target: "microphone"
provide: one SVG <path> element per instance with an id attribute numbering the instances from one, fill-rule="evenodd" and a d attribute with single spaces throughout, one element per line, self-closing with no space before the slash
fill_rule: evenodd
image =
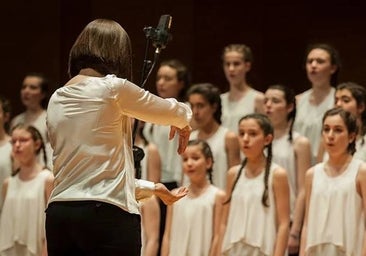
<path id="1" fill-rule="evenodd" d="M 172 16 L 168 15 L 162 15 L 159 20 L 159 22 L 157 28 L 147 27 L 144 28 L 144 30 L 146 37 L 152 41 L 154 47 L 158 48 L 159 49 L 164 49 L 169 41 L 172 39 L 172 35 L 169 33 L 171 26 L 172 20 Z"/>
<path id="2" fill-rule="evenodd" d="M 145 52 L 145 56 L 142 70 L 142 74 L 140 87 L 143 88 L 157 61 L 161 50 L 165 48 L 167 44 L 172 38 L 171 34 L 169 32 L 171 27 L 172 19 L 171 15 L 162 15 L 159 20 L 157 28 L 145 27 L 143 30 L 147 39 L 147 42 Z M 135 170 L 137 178 L 141 178 L 141 161 L 145 155 L 143 149 L 135 145 L 135 138 L 137 133 L 138 125 L 139 120 L 136 119 L 134 123 L 132 136 L 133 142 L 133 153 Z M 154 47 L 156 48 L 154 56 L 154 61 L 147 60 L 149 41 L 151 40 Z"/>

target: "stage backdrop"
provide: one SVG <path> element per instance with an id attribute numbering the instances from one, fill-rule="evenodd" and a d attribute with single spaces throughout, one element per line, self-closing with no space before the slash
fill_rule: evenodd
<path id="1" fill-rule="evenodd" d="M 142 29 L 146 26 L 157 26 L 159 18 L 162 14 L 169 14 L 173 16 L 172 31 L 173 39 L 161 55 L 161 59 L 177 58 L 183 61 L 191 69 L 193 83 L 210 82 L 217 85 L 225 92 L 228 88 L 222 69 L 221 54 L 223 47 L 231 43 L 244 43 L 252 48 L 254 56 L 253 67 L 249 75 L 249 80 L 253 87 L 263 91 L 271 84 L 280 83 L 293 87 L 297 93 L 309 88 L 304 68 L 305 49 L 308 44 L 320 42 L 333 44 L 340 53 L 342 64 L 339 81 L 353 81 L 366 86 L 366 36 L 365 29 L 366 25 L 365 4 L 360 0 L 309 1 L 305 4 L 292 1 L 265 1 L 181 0 L 158 0 L 154 1 L 128 0 L 119 1 L 103 0 L 88 1 L 84 0 L 59 0 L 43 1 L 7 1 L 2 4 L 2 14 L 0 18 L 2 26 L 2 36 L 0 42 L 2 66 L 2 84 L 0 93 L 10 98 L 13 104 L 14 114 L 24 111 L 19 98 L 19 90 L 24 74 L 31 71 L 43 72 L 50 77 L 52 84 L 51 92 L 68 80 L 67 69 L 68 53 L 77 35 L 88 22 L 96 18 L 110 18 L 120 22 L 129 34 L 133 45 L 134 61 L 134 81 L 138 84 L 145 51 L 145 36 Z M 155 68 L 147 84 L 147 89 L 155 92 Z"/>

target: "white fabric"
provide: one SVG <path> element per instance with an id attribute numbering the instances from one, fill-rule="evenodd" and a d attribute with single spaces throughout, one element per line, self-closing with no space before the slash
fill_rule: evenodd
<path id="1" fill-rule="evenodd" d="M 26 246 L 30 254 L 24 254 L 27 255 L 41 255 L 43 243 L 42 242 L 45 238 L 45 232 L 44 228 L 45 224 L 45 208 L 46 204 L 45 197 L 45 183 L 50 174 L 50 170 L 42 170 L 36 177 L 28 181 L 23 181 L 19 179 L 18 175 L 10 178 L 4 203 L 2 214 L 0 220 L 0 255 L 9 255 L 17 249 L 13 246 L 17 243 Z"/>
<path id="2" fill-rule="evenodd" d="M 181 156 L 177 153 L 177 149 L 179 141 L 177 137 L 169 141 L 170 126 L 166 126 L 158 125 L 150 123 L 145 123 L 143 131 L 145 138 L 149 141 L 153 143 L 157 146 L 161 160 L 161 182 L 181 182 L 182 178 L 182 163 Z"/>
<path id="3" fill-rule="evenodd" d="M 296 132 L 293 132 L 293 138 L 292 142 L 289 141 L 289 137 L 288 133 L 283 136 L 279 138 L 275 138 L 272 142 L 272 153 L 273 151 L 272 161 L 284 168 L 287 172 L 290 191 L 290 201 L 291 217 L 292 217 L 295 206 L 296 197 L 297 193 L 297 179 L 296 160 L 295 151 L 293 143 L 300 135 Z"/>
<path id="4" fill-rule="evenodd" d="M 12 169 L 12 163 L 11 158 L 12 146 L 10 142 L 7 142 L 2 145 L 0 145 L 0 215 L 1 213 L 3 200 L 1 190 L 2 192 L 2 188 L 4 180 L 11 175 Z"/>
<path id="5" fill-rule="evenodd" d="M 363 161 L 366 161 L 366 136 L 362 137 L 364 138 L 360 138 L 356 140 L 356 151 L 353 156 L 354 158 L 359 159 Z"/>
<path id="6" fill-rule="evenodd" d="M 219 126 L 218 130 L 210 138 L 206 139 L 206 141 L 210 147 L 212 152 L 214 161 L 212 174 L 213 178 L 213 184 L 221 189 L 225 189 L 226 185 L 226 181 L 228 166 L 228 156 L 226 152 L 225 138 L 227 133 L 230 131 L 227 127 Z M 199 131 L 195 130 L 191 132 L 190 140 L 197 139 Z"/>
<path id="7" fill-rule="evenodd" d="M 139 187 L 140 189 L 151 190 L 155 190 L 155 183 L 150 181 L 139 179 L 135 179 L 136 184 L 135 182 L 136 187 Z"/>
<path id="8" fill-rule="evenodd" d="M 296 117 L 293 129 L 309 139 L 311 144 L 312 158 L 312 162 L 315 163 L 316 157 L 318 153 L 319 147 L 321 140 L 321 135 L 322 121 L 324 113 L 328 110 L 334 107 L 334 99 L 335 89 L 332 87 L 328 94 L 324 99 L 319 105 L 312 105 L 310 102 L 310 98 L 313 91 L 312 89 L 307 90 L 302 94 L 298 103 L 297 104 L 297 112 Z"/>
<path id="9" fill-rule="evenodd" d="M 346 256 L 350 256 L 344 252 L 341 248 L 335 245 L 331 244 L 322 244 L 310 249 L 306 254 L 306 256 Z M 354 255 L 349 255 L 352 256 L 356 256 L 356 254 L 352 254 Z"/>
<path id="10" fill-rule="evenodd" d="M 255 112 L 255 101 L 256 97 L 261 93 L 251 87 L 244 96 L 238 101 L 229 101 L 229 92 L 221 94 L 222 114 L 221 121 L 222 119 L 222 125 L 232 131 L 237 133 L 238 129 L 238 123 L 241 118 L 246 115 Z"/>
<path id="11" fill-rule="evenodd" d="M 26 245 L 18 244 L 20 243 L 15 242 L 13 247 L 10 248 L 4 251 L 0 252 L 0 255 L 3 256 L 39 256 L 42 254 L 35 254 L 31 252 L 28 250 Z"/>
<path id="12" fill-rule="evenodd" d="M 307 240 L 306 248 L 307 255 L 344 255 L 338 254 L 330 253 L 327 248 L 333 250 L 336 245 L 338 253 L 345 252 L 345 255 L 361 255 L 364 225 L 362 200 L 357 191 L 356 186 L 356 179 L 361 161 L 357 159 L 353 159 L 349 164 L 346 170 L 340 175 L 336 177 L 329 177 L 324 170 L 324 163 L 317 164 L 314 168 L 314 172 L 308 213 Z M 321 249 L 316 247 L 321 247 L 328 244 L 332 245 Z M 313 251 L 317 251 L 317 253 L 310 253 Z"/>
<path id="13" fill-rule="evenodd" d="M 51 97 L 48 107 L 47 119 L 51 144 L 54 150 L 54 164 L 55 186 L 49 202 L 58 201 L 95 200 L 113 204 L 131 213 L 139 214 L 138 205 L 135 199 L 134 165 L 132 151 L 132 137 L 131 116 L 146 122 L 158 123 L 162 125 L 173 125 L 179 128 L 183 128 L 189 124 L 192 113 L 188 106 L 173 99 L 162 99 L 140 88 L 127 80 L 118 78 L 112 74 L 104 77 L 89 77 L 78 83 L 59 88 Z"/>
<path id="14" fill-rule="evenodd" d="M 245 243 L 242 241 L 237 243 L 236 243 L 231 247 L 230 251 L 223 253 L 224 256 L 265 256 L 265 255 L 258 247 L 254 247 Z"/>
<path id="15" fill-rule="evenodd" d="M 169 255 L 174 256 L 188 256 L 186 255 L 194 256 L 209 255 L 210 250 L 213 237 L 214 210 L 215 204 L 215 200 L 218 188 L 212 185 L 209 185 L 205 192 L 198 197 L 193 198 L 186 196 L 173 204 L 172 219 L 169 246 Z"/>
<path id="16" fill-rule="evenodd" d="M 268 197 L 269 207 L 265 207 L 262 203 L 262 199 L 264 188 L 264 170 L 256 177 L 247 179 L 245 166 L 238 181 L 233 191 L 231 201 L 226 231 L 224 237 L 222 249 L 224 255 L 245 255 L 243 251 L 238 251 L 239 248 L 253 247 L 259 249 L 262 254 L 254 254 L 257 255 L 264 255 L 271 256 L 273 255 L 276 238 L 276 215 L 275 204 L 272 181 L 273 177 L 273 173 L 278 166 L 272 162 L 270 169 L 270 173 L 268 179 Z"/>

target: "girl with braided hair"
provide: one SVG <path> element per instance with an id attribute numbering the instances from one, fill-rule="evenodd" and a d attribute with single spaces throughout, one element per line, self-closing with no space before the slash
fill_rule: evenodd
<path id="1" fill-rule="evenodd" d="M 185 174 L 189 179 L 188 193 L 186 197 L 177 202 L 173 206 L 168 206 L 166 222 L 162 248 L 162 256 L 170 255 L 179 256 L 184 256 L 188 255 L 197 256 L 204 255 L 211 256 L 219 254 L 218 247 L 218 240 L 224 199 L 226 194 L 212 183 L 212 173 L 214 160 L 212 152 L 208 143 L 203 140 L 191 140 L 182 156 L 183 162 L 183 170 Z"/>
<path id="2" fill-rule="evenodd" d="M 305 199 L 304 183 L 306 170 L 311 167 L 311 147 L 309 139 L 292 130 L 293 122 L 296 116 L 296 103 L 294 91 L 289 87 L 282 85 L 272 85 L 265 91 L 265 111 L 273 126 L 274 130 L 274 138 L 272 142 L 273 152 L 273 161 L 286 169 L 288 176 L 290 191 L 291 226 L 288 249 L 289 255 L 298 255 L 300 243 L 300 236 L 304 213 Z"/>
<path id="3" fill-rule="evenodd" d="M 236 133 L 221 125 L 222 108 L 219 88 L 211 83 L 199 83 L 191 86 L 186 94 L 191 107 L 196 128 L 190 135 L 190 140 L 197 139 L 203 139 L 209 144 L 212 151 L 215 162 L 213 169 L 213 181 L 215 185 L 222 189 L 225 189 L 226 183 L 226 173 L 229 168 L 240 163 L 240 149 Z"/>
<path id="4" fill-rule="evenodd" d="M 239 122 L 239 126 L 238 133 L 240 145 L 245 157 L 241 165 L 235 166 L 228 170 L 227 185 L 227 194 L 228 198 L 226 201 L 223 214 L 220 240 L 223 239 L 221 252 L 222 250 L 223 255 L 280 256 L 285 256 L 289 233 L 290 212 L 289 201 L 289 187 L 287 177 L 287 171 L 272 162 L 272 152 L 273 128 L 270 121 L 266 115 L 254 113 L 244 116 Z M 263 152 L 266 147 L 268 152 Z"/>
<path id="5" fill-rule="evenodd" d="M 45 236 L 45 215 L 44 213 L 48 199 L 53 187 L 53 177 L 52 172 L 44 167 L 38 160 L 38 156 L 42 151 L 45 163 L 47 160 L 45 146 L 41 134 L 35 127 L 28 125 L 18 124 L 13 128 L 11 133 L 12 155 L 19 165 L 19 167 L 14 173 L 12 177 L 7 178 L 4 182 L 2 190 L 4 201 L 2 213 L 0 221 L 0 255 L 36 256 L 43 255 L 46 251 Z"/>

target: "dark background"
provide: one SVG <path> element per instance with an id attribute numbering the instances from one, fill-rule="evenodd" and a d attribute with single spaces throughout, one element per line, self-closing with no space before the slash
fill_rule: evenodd
<path id="1" fill-rule="evenodd" d="M 252 1 L 208 0 L 124 0 L 117 1 L 107 0 L 48 0 L 36 1 L 2 1 L 0 20 L 2 30 L 0 44 L 1 69 L 3 82 L 0 93 L 11 99 L 14 111 L 14 115 L 24 110 L 19 98 L 20 85 L 25 74 L 30 71 L 45 73 L 53 82 L 51 92 L 67 81 L 67 65 L 68 53 L 76 37 L 86 24 L 96 18 L 107 18 L 117 20 L 130 35 L 134 54 L 134 82 L 139 83 L 141 70 L 145 51 L 145 35 L 142 29 L 147 26 L 157 27 L 160 15 L 169 14 L 173 17 L 172 30 L 173 39 L 162 53 L 160 59 L 177 58 L 183 61 L 191 70 L 193 83 L 210 82 L 217 85 L 225 92 L 228 88 L 221 66 L 221 53 L 224 46 L 231 43 L 244 43 L 251 47 L 254 55 L 253 67 L 249 75 L 249 80 L 253 87 L 263 91 L 271 84 L 282 83 L 293 87 L 297 93 L 305 90 L 309 87 L 304 68 L 305 50 L 308 44 L 321 42 L 331 44 L 337 48 L 341 56 L 342 66 L 339 82 L 353 81 L 366 86 L 366 5 L 360 0 L 308 1 Z M 155 69 L 148 81 L 146 88 L 154 92 Z"/>

